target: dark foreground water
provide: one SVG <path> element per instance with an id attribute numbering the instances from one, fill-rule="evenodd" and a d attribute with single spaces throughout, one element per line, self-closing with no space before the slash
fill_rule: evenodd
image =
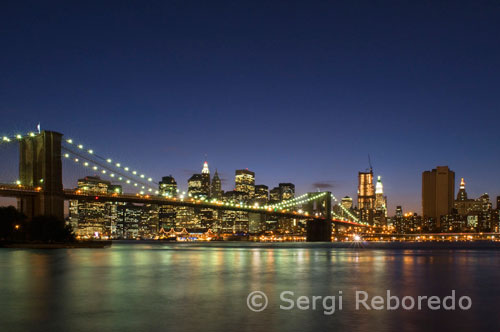
<path id="1" fill-rule="evenodd" d="M 316 244 L 252 244 L 248 243 L 162 244 L 122 243 L 107 249 L 38 250 L 0 249 L 0 331 L 296 331 L 500 331 L 500 250 L 400 250 L 342 249 Z M 378 295 L 386 296 L 386 290 L 399 297 L 433 295 L 443 298 L 455 290 L 457 302 L 460 296 L 469 296 L 472 301 L 472 309 L 451 311 L 428 309 L 427 305 L 421 310 L 376 310 L 356 309 L 355 296 L 357 290 L 366 292 L 371 297 Z M 280 305 L 287 307 L 300 295 L 311 296 L 337 296 L 337 307 L 334 315 L 325 315 L 322 299 L 316 301 L 316 310 L 299 310 L 295 301 L 293 310 L 280 310 Z M 247 307 L 247 294 L 257 290 L 264 292 L 269 299 L 267 309 L 254 313 Z M 342 310 L 338 310 L 338 291 L 342 291 Z M 258 297 L 249 302 L 259 306 L 264 300 Z M 279 297 L 283 291 L 291 291 L 285 295 L 286 302 Z M 331 308 L 331 300 L 325 307 Z"/>

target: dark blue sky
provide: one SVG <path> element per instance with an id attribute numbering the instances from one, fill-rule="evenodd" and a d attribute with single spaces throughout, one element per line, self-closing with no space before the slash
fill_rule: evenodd
<path id="1" fill-rule="evenodd" d="M 392 215 L 396 205 L 403 203 L 405 210 L 420 210 L 421 171 L 446 164 L 467 180 L 469 195 L 474 197 L 486 191 L 493 196 L 500 194 L 499 155 L 500 95 L 500 3 L 496 1 L 387 1 L 303 2 L 281 1 L 175 1 L 141 2 L 117 1 L 45 2 L 3 1 L 0 7 L 0 134 L 31 130 L 40 121 L 44 129 L 56 130 L 76 139 L 104 155 L 123 161 L 157 178 L 172 173 L 184 189 L 190 172 L 200 171 L 206 153 L 211 169 L 217 168 L 226 180 L 225 189 L 231 189 L 235 168 L 248 168 L 256 172 L 257 182 L 273 186 L 280 182 L 295 182 L 299 193 L 325 187 L 339 196 L 356 194 L 357 172 L 368 168 L 367 155 L 371 155 L 375 175 L 382 175 Z"/>

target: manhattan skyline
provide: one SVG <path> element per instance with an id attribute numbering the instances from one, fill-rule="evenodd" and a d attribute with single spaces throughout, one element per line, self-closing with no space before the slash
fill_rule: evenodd
<path id="1" fill-rule="evenodd" d="M 368 153 L 371 157 L 375 176 L 381 174 L 391 216 L 398 204 L 406 211 L 421 212 L 421 172 L 445 164 L 456 172 L 455 189 L 461 177 L 466 179 L 469 196 L 477 197 L 486 191 L 492 197 L 499 195 L 500 180 L 497 173 L 500 157 L 491 144 L 499 139 L 498 127 L 500 102 L 496 89 L 500 82 L 500 48 L 496 34 L 500 27 L 496 11 L 470 3 L 457 3 L 444 9 L 432 4 L 408 4 L 383 10 L 367 2 L 362 7 L 352 4 L 329 6 L 317 3 L 305 6 L 269 4 L 267 10 L 253 8 L 251 4 L 227 4 L 218 8 L 195 4 L 166 4 L 153 8 L 142 4 L 122 5 L 119 15 L 111 10 L 112 4 L 99 5 L 100 15 L 90 15 L 97 5 L 93 3 L 48 9 L 39 4 L 28 7 L 13 3 L 2 4 L 2 51 L 3 74 L 0 78 L 2 130 L 32 131 L 40 121 L 43 129 L 60 131 L 72 138 L 99 149 L 101 154 L 126 161 L 156 179 L 172 173 L 182 188 L 191 174 L 200 172 L 203 161 L 208 160 L 211 170 L 218 170 L 226 190 L 231 188 L 235 169 L 248 168 L 256 173 L 256 181 L 271 187 L 281 182 L 294 182 L 298 194 L 319 189 L 332 191 L 338 198 L 348 195 L 356 199 L 357 173 L 368 168 Z"/>

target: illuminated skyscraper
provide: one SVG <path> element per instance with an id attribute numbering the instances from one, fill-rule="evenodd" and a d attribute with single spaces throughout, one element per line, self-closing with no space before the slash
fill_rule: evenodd
<path id="1" fill-rule="evenodd" d="M 358 207 L 360 214 L 362 220 L 369 223 L 373 223 L 373 219 L 375 208 L 375 192 L 373 182 L 373 172 L 371 168 L 368 172 L 358 172 Z"/>
<path id="2" fill-rule="evenodd" d="M 464 178 L 461 178 L 461 181 L 458 194 L 457 195 L 457 201 L 465 201 L 469 198 L 467 198 L 467 194 L 465 190 L 465 183 Z"/>
<path id="3" fill-rule="evenodd" d="M 210 195 L 210 172 L 209 170 L 207 161 L 205 161 L 203 167 L 201 174 L 202 178 L 202 184 L 201 182 L 203 195 L 205 195 L 205 197 L 209 197 Z"/>
<path id="4" fill-rule="evenodd" d="M 448 166 L 439 166 L 431 171 L 426 171 L 422 173 L 422 207 L 424 219 L 433 218 L 435 225 L 439 230 L 440 227 L 440 220 L 441 216 L 450 214 L 452 210 L 454 201 L 455 173 L 448 168 Z"/>
<path id="5" fill-rule="evenodd" d="M 159 184 L 159 194 L 163 196 L 167 196 L 174 197 L 177 195 L 177 184 L 175 180 L 171 175 L 168 176 L 162 177 L 162 179 Z"/>
<path id="6" fill-rule="evenodd" d="M 270 197 L 269 202 L 272 203 L 276 203 L 280 201 L 280 188 L 278 187 L 274 187 L 274 188 L 270 190 Z"/>
<path id="7" fill-rule="evenodd" d="M 221 199 L 222 197 L 223 191 L 222 193 L 221 181 L 218 175 L 217 169 L 212 179 L 211 186 L 211 197 L 218 199 Z"/>
<path id="8" fill-rule="evenodd" d="M 117 208 L 118 203 L 104 202 L 97 199 L 92 201 L 84 200 L 70 200 L 69 205 L 69 223 L 73 226 L 76 235 L 86 238 L 107 236 L 111 237 L 116 230 Z M 85 193 L 92 194 L 121 193 L 121 186 L 116 185 L 112 185 L 109 181 L 103 180 L 96 176 L 88 176 L 78 180 L 78 190 Z"/>
<path id="9" fill-rule="evenodd" d="M 268 186 L 264 185 L 256 185 L 255 188 L 255 192 L 254 201 L 258 203 L 260 205 L 266 205 L 269 199 L 269 193 Z"/>
<path id="10" fill-rule="evenodd" d="M 351 197 L 347 196 L 346 196 L 342 198 L 341 203 L 342 207 L 344 207 L 344 209 L 349 210 L 353 207 L 353 199 Z"/>
<path id="11" fill-rule="evenodd" d="M 295 196 L 295 185 L 291 183 L 281 183 L 279 184 L 280 192 L 280 199 L 281 201 L 293 199 Z"/>
<path id="12" fill-rule="evenodd" d="M 255 173 L 246 169 L 236 170 L 235 175 L 235 190 L 239 192 L 243 193 L 246 200 L 252 199 L 255 193 Z"/>
<path id="13" fill-rule="evenodd" d="M 375 215 L 376 223 L 380 225 L 384 225 L 386 223 L 387 213 L 387 198 L 384 194 L 383 189 L 383 185 L 381 180 L 381 176 L 378 176 L 376 185 L 375 194 Z"/>
<path id="14" fill-rule="evenodd" d="M 206 191 L 204 191 L 203 182 L 203 178 L 201 174 L 193 174 L 188 180 L 188 195 L 192 197 L 200 198 L 206 195 Z"/>

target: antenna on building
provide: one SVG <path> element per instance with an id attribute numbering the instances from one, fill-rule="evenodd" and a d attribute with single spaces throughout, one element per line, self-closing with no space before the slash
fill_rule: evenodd
<path id="1" fill-rule="evenodd" d="M 370 155 L 369 153 L 368 155 L 369 169 L 371 172 L 373 168 L 372 167 Z"/>

